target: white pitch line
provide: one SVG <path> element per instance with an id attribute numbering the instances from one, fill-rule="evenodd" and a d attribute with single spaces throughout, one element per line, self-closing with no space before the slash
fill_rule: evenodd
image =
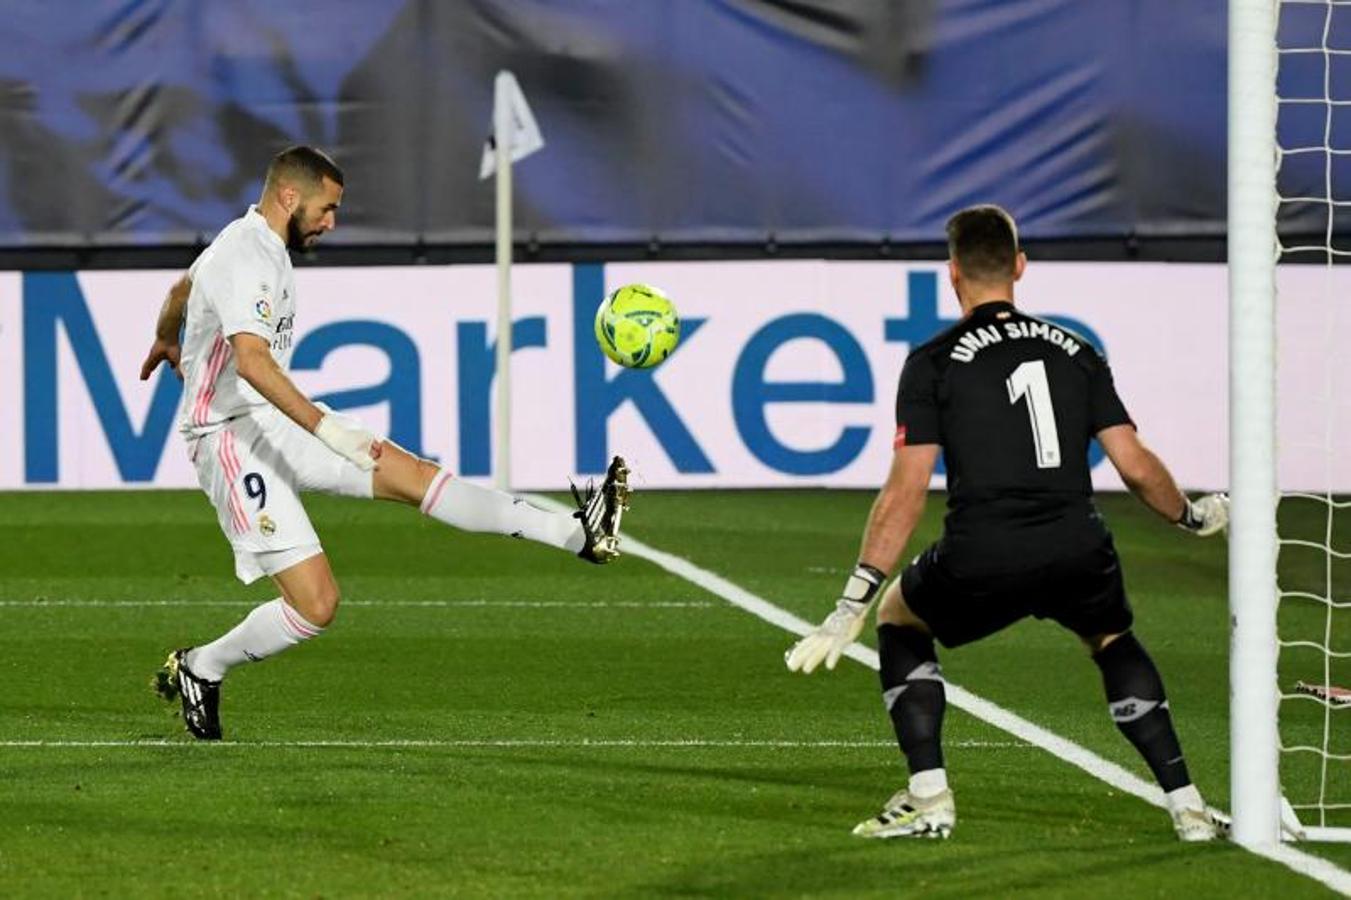
<path id="1" fill-rule="evenodd" d="M 1118 789 L 1136 796 L 1155 806 L 1167 808 L 1161 789 L 1092 751 L 1035 724 L 946 680 L 947 700 L 957 708 L 1022 740 L 1039 747 Z M 625 534 L 622 544 L 625 553 L 648 561 L 795 635 L 802 636 L 813 630 L 815 626 L 718 575 L 675 555 L 658 550 Z M 1255 854 L 1280 863 L 1345 895 L 1351 896 L 1351 873 L 1321 858 L 1278 843 L 1274 845 L 1241 845 Z M 875 670 L 879 666 L 876 651 L 856 643 L 847 648 L 845 655 Z M 572 511 L 547 497 L 531 496 L 531 502 L 559 511 Z"/>
<path id="2" fill-rule="evenodd" d="M 600 749 L 623 748 L 654 749 L 721 748 L 752 749 L 869 749 L 896 748 L 895 741 L 704 739 L 427 739 L 250 741 L 241 742 L 150 739 L 65 741 L 61 740 L 0 740 L 0 749 L 113 749 L 207 747 L 262 748 L 381 749 L 429 748 L 434 749 Z M 956 741 L 951 746 L 968 749 L 1014 749 L 1031 748 L 1030 744 L 1019 742 L 982 741 Z"/>
<path id="3" fill-rule="evenodd" d="M 343 600 L 341 606 L 346 607 L 462 608 L 489 608 L 642 609 L 658 608 L 681 609 L 709 609 L 720 608 L 721 604 L 704 601 L 593 601 L 579 602 L 561 601 L 465 600 Z M 33 600 L 0 600 L 0 608 L 136 608 L 159 607 L 253 607 L 258 605 L 256 601 L 226 600 L 194 600 L 186 599 L 164 600 L 69 600 L 63 599 Z"/>

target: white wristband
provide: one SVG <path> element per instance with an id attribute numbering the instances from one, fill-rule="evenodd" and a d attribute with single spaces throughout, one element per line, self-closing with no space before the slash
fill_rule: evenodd
<path id="1" fill-rule="evenodd" d="M 866 604 L 870 603 L 885 579 L 884 573 L 874 567 L 864 563 L 859 563 L 847 581 L 841 595 L 842 599 L 848 600 L 852 602 Z"/>

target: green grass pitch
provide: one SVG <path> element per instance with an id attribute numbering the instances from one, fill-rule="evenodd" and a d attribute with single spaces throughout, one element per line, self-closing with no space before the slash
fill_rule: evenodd
<path id="1" fill-rule="evenodd" d="M 950 708 L 944 735 L 960 819 L 951 841 L 863 842 L 848 832 L 905 780 L 872 672 L 846 659 L 834 673 L 792 677 L 781 662 L 792 637 L 636 557 L 599 569 L 542 547 L 452 531 L 402 508 L 314 497 L 308 505 L 343 586 L 345 607 L 323 638 L 230 676 L 224 694 L 225 745 L 194 745 L 148 685 L 168 649 L 214 637 L 273 592 L 264 584 L 242 589 L 204 497 L 187 492 L 0 495 L 0 896 L 103 897 L 265 896 L 664 897 L 983 897 L 1325 896 L 1320 884 L 1232 846 L 1180 846 L 1162 812 L 1011 736 Z M 684 557 L 813 622 L 827 612 L 854 557 L 871 495 L 857 491 L 637 493 L 626 525 L 638 539 Z M 1122 554 L 1140 635 L 1161 668 L 1194 776 L 1211 801 L 1227 807 L 1227 629 L 1224 542 L 1195 540 L 1155 521 L 1127 497 L 1101 499 Z M 986 642 L 941 655 L 949 679 L 1148 778 L 1108 718 L 1095 669 L 1075 640 L 1048 623 L 1025 622 Z M 1285 557 L 1282 583 L 1318 588 L 1327 574 L 1320 558 Z M 1327 634 L 1325 612 L 1314 604 L 1283 612 L 1282 633 Z M 1285 773 L 1292 800 L 1316 790 L 1316 767 L 1301 764 Z M 1285 652 L 1281 680 L 1320 674 L 1322 663 Z M 1300 739 L 1321 740 L 1322 708 L 1286 723 Z M 1285 527 L 1322 535 L 1319 508 L 1288 512 Z M 1351 800 L 1344 763 L 1335 765 L 1328 800 Z M 932 498 L 919 539 L 932 539 L 941 521 L 941 496 Z M 1306 850 L 1350 867 L 1351 847 L 1310 845 Z"/>

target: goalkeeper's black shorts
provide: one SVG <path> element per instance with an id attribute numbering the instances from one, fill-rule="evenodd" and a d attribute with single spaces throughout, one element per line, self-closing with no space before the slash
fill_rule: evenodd
<path id="1" fill-rule="evenodd" d="M 1024 570 L 993 574 L 965 575 L 946 566 L 941 543 L 930 546 L 901 573 L 901 590 L 907 606 L 927 624 L 938 641 L 948 648 L 970 643 L 997 632 L 1029 615 L 1054 621 L 1081 636 L 1122 633 L 1132 626 L 1133 614 L 1126 596 L 1119 561 L 1110 538 L 1090 552 L 1077 554 Z"/>

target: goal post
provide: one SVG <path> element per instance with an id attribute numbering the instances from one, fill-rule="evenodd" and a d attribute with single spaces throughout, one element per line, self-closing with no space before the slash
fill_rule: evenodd
<path id="1" fill-rule="evenodd" d="M 1276 354 L 1276 211 L 1277 44 L 1278 0 L 1231 0 L 1229 5 L 1228 94 L 1228 232 L 1230 380 L 1230 472 L 1231 506 L 1229 562 L 1231 790 L 1234 840 L 1244 844 L 1270 844 L 1280 840 L 1280 811 L 1276 608 L 1277 604 Z"/>

